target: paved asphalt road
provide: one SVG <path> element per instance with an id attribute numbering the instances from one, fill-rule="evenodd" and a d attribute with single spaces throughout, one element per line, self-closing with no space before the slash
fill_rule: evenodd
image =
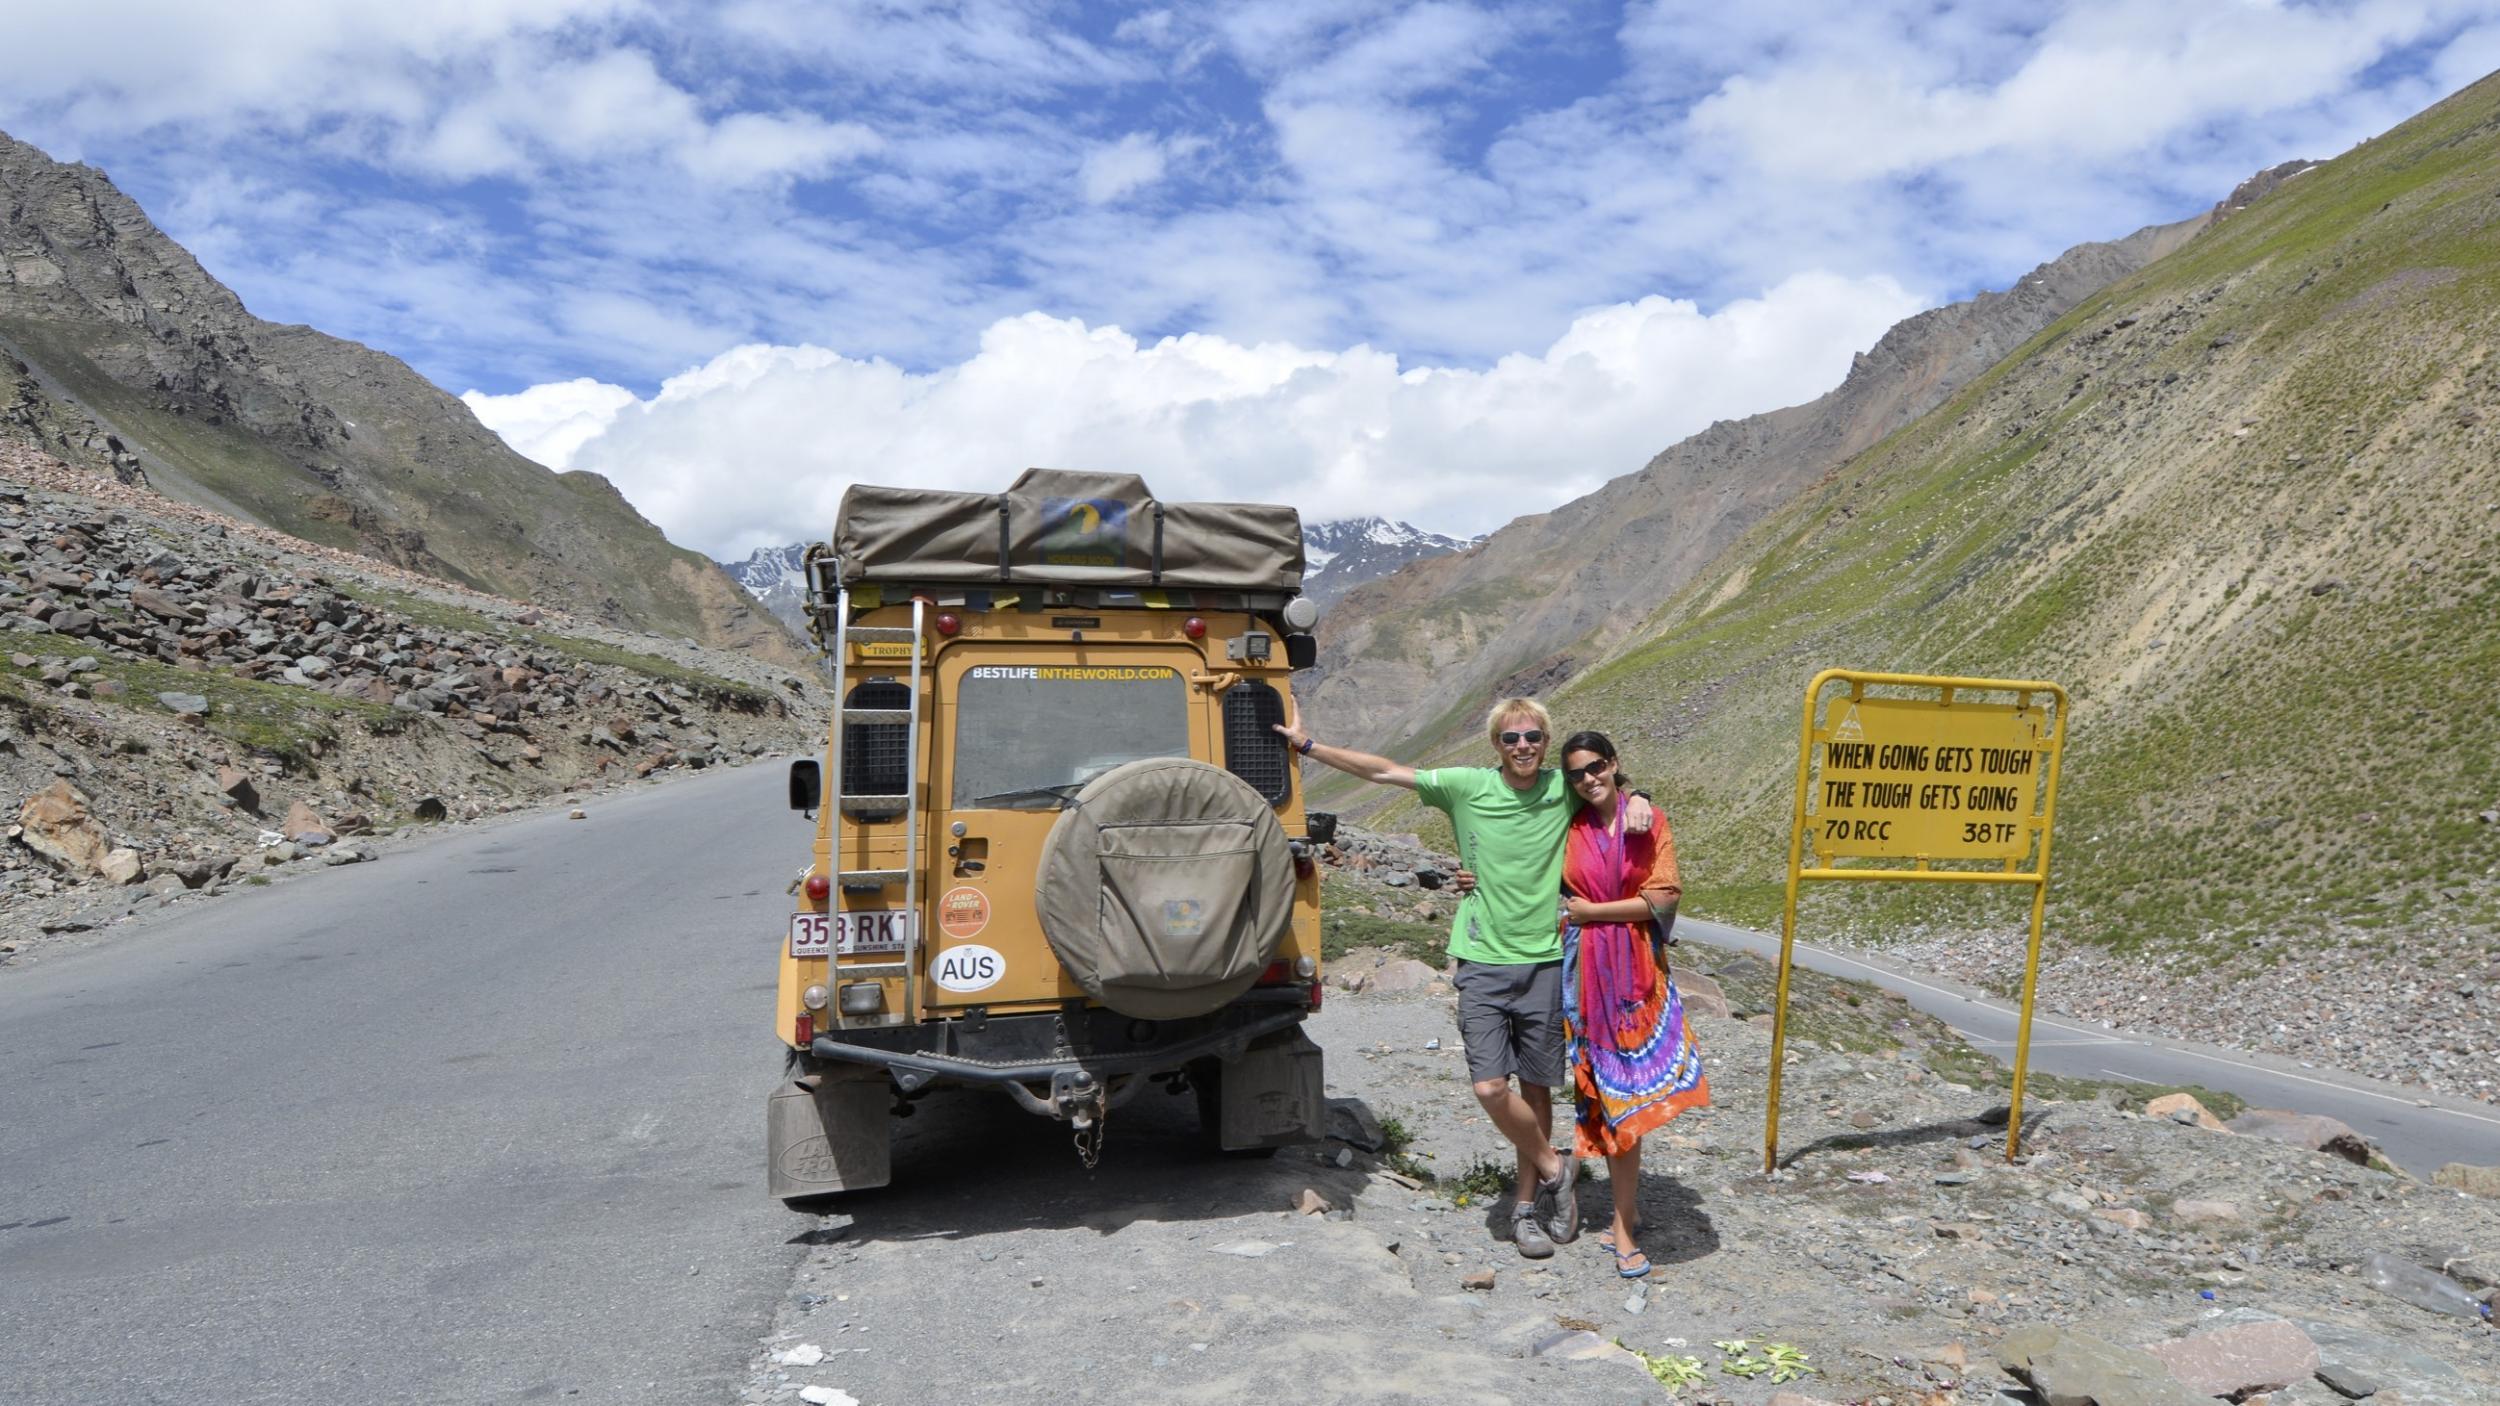
<path id="1" fill-rule="evenodd" d="M 2369 1138 L 2404 1168 L 2426 1179 L 2443 1162 L 2500 1164 L 2500 1110 L 2270 1056 L 2114 1030 L 2036 1012 L 2029 1069 L 2035 1072 L 2160 1084 L 2192 1084 L 2237 1094 L 2256 1106 L 2323 1114 L 2339 1119 Z M 2018 1008 L 1950 980 L 1884 961 L 1880 956 L 1845 956 L 1799 940 L 1795 959 L 1802 967 L 1891 989 L 1963 1033 L 1975 1046 L 2011 1064 L 2018 1027 Z M 1678 934 L 1725 948 L 1753 951 L 1777 961 L 1778 937 L 1687 918 L 1679 923 Z"/>
<path id="2" fill-rule="evenodd" d="M 428 843 L 117 929 L 94 946 L 0 975 L 0 1403 L 491 1402 L 531 1399 L 668 1402 L 732 1400 L 797 1258 L 793 1217 L 762 1194 L 762 1097 L 780 1069 L 769 1030 L 774 937 L 788 910 L 783 888 L 806 854 L 806 821 L 782 808 L 780 768 L 766 764 L 588 801 L 585 822 L 555 812 L 446 833 Z"/>

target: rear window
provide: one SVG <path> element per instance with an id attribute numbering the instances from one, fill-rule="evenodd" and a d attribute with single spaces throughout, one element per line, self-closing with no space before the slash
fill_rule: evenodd
<path id="1" fill-rule="evenodd" d="M 1149 666 L 1023 665 L 977 666 L 966 671 L 957 692 L 952 803 L 956 808 L 1055 809 L 1087 782 L 1121 764 L 1138 759 L 1189 756 L 1188 703 L 1185 683 L 1176 669 Z"/>

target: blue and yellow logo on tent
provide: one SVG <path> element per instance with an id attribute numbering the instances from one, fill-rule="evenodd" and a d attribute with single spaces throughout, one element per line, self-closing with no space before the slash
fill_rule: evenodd
<path id="1" fill-rule="evenodd" d="M 1038 545 L 1044 564 L 1119 568 L 1126 565 L 1128 505 L 1113 499 L 1043 499 L 1044 530 Z"/>

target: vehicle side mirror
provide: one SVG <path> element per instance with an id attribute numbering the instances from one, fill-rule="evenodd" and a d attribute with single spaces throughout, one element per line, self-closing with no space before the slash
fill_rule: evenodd
<path id="1" fill-rule="evenodd" d="M 1296 671 L 1309 668 L 1316 664 L 1318 657 L 1317 637 L 1306 633 L 1291 633 L 1284 636 L 1285 651 L 1289 668 Z"/>
<path id="2" fill-rule="evenodd" d="M 1306 813 L 1306 835 L 1313 843 L 1319 845 L 1334 844 L 1339 818 L 1333 813 L 1311 811 Z"/>
<path id="3" fill-rule="evenodd" d="M 794 760 L 790 766 L 788 785 L 789 809 L 811 812 L 820 806 L 822 795 L 821 765 L 817 759 Z"/>

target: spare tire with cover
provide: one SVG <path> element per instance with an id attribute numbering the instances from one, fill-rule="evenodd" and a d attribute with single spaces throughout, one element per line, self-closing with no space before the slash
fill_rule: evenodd
<path id="1" fill-rule="evenodd" d="M 1269 803 L 1247 783 L 1215 766 L 1183 758 L 1153 758 L 1126 763 L 1087 783 L 1057 821 L 1045 841 L 1037 881 L 1037 909 L 1044 933 L 1061 964 L 1089 996 L 1122 1015 L 1154 1020 L 1187 1018 L 1217 1011 L 1256 982 L 1289 931 L 1295 872 L 1284 831 Z"/>

